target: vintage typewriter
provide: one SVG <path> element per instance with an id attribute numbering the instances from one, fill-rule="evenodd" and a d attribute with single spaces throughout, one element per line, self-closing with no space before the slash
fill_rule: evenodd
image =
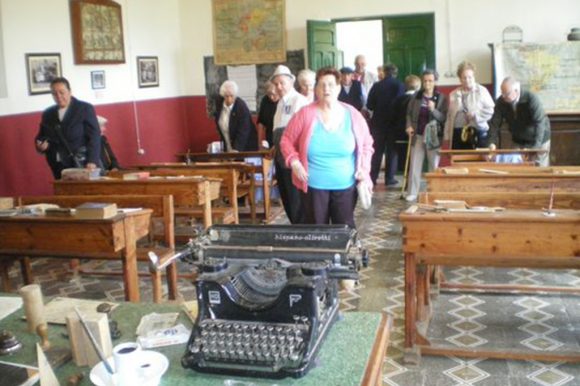
<path id="1" fill-rule="evenodd" d="M 208 229 L 191 247 L 188 253 L 195 261 L 200 271 L 196 284 L 199 314 L 182 359 L 182 366 L 198 371 L 275 378 L 303 376 L 310 369 L 327 333 L 338 316 L 338 280 L 343 279 L 358 279 L 358 268 L 368 261 L 367 255 L 356 238 L 356 231 L 346 226 L 276 226 L 216 225 Z"/>

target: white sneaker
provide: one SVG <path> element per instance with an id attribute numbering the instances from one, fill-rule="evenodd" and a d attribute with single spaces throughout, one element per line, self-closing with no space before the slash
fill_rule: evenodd
<path id="1" fill-rule="evenodd" d="M 417 200 L 417 196 L 415 195 L 407 195 L 405 198 L 406 201 L 409 202 L 415 202 Z"/>

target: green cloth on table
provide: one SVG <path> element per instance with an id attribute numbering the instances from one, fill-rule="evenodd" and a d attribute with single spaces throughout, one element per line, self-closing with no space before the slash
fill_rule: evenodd
<path id="1" fill-rule="evenodd" d="M 365 372 L 367 362 L 370 355 L 381 319 L 381 313 L 350 312 L 341 314 L 341 319 L 335 323 L 324 342 L 317 358 L 317 365 L 303 378 L 266 379 L 235 376 L 225 376 L 195 372 L 194 370 L 182 368 L 180 360 L 185 351 L 185 344 L 157 348 L 153 349 L 169 357 L 170 367 L 161 380 L 161 385 L 174 386 L 184 385 L 195 386 L 229 385 L 233 386 L 268 385 L 325 385 L 342 386 L 359 385 Z M 118 322 L 122 335 L 119 340 L 113 341 L 113 345 L 128 341 L 136 341 L 135 330 L 142 316 L 154 312 L 160 313 L 181 311 L 181 307 L 175 305 L 122 303 L 112 314 L 112 318 Z M 26 332 L 27 324 L 22 318 L 24 311 L 20 309 L 0 322 L 0 328 L 12 331 L 23 343 L 23 349 L 15 355 L 0 357 L 0 361 L 23 364 L 36 367 L 36 358 L 35 343 L 40 340 L 37 336 Z M 72 361 L 54 371 L 63 385 L 69 376 L 81 372 L 86 373 L 81 385 L 90 385 L 89 374 L 91 369 L 87 367 L 79 368 Z M 49 325 L 49 339 L 53 347 L 69 347 L 67 338 L 62 334 L 66 332 L 66 326 Z M 178 321 L 191 329 L 191 322 L 182 311 Z"/>

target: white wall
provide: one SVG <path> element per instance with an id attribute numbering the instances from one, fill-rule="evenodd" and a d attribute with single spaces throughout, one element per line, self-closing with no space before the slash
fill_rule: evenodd
<path id="1" fill-rule="evenodd" d="M 7 97 L 0 96 L 0 116 L 42 110 L 52 103 L 51 95 L 28 96 L 25 68 L 25 53 L 60 52 L 62 57 L 63 73 L 71 82 L 74 94 L 81 99 L 97 104 L 161 98 L 185 95 L 205 95 L 203 57 L 213 53 L 211 0 L 117 0 L 123 11 L 126 63 L 117 65 L 74 65 L 68 0 L 0 0 L 0 26 L 3 36 Z M 370 0 L 348 1 L 324 0 L 286 0 L 287 36 L 288 50 L 306 49 L 306 19 L 332 19 L 420 13 L 435 13 L 437 68 L 441 74 L 449 73 L 450 77 L 442 77 L 440 84 L 457 84 L 454 74 L 457 63 L 468 58 L 478 66 L 478 80 L 483 83 L 491 83 L 491 61 L 488 43 L 501 41 L 503 28 L 512 24 L 520 25 L 524 32 L 524 40 L 530 42 L 562 42 L 572 27 L 580 27 L 580 0 L 489 0 L 485 2 L 454 0 L 422 0 L 406 1 Z M 159 56 L 160 87 L 139 89 L 136 83 L 136 66 L 135 59 L 137 55 Z M 90 84 L 90 71 L 105 70 L 107 89 L 92 91 Z"/>
<path id="2" fill-rule="evenodd" d="M 182 81 L 183 69 L 183 56 L 181 27 L 180 0 L 117 0 L 122 9 L 126 63 L 107 65 L 75 65 L 72 45 L 69 0 L 0 0 L 0 24 L 4 40 L 5 67 L 2 72 L 6 73 L 7 85 L 7 97 L 0 97 L 0 115 L 5 115 L 42 110 L 53 102 L 49 94 L 29 96 L 28 91 L 25 60 L 25 53 L 61 53 L 63 75 L 71 82 L 74 96 L 95 104 L 102 104 L 136 100 L 155 99 L 182 95 L 187 91 Z M 137 88 L 136 56 L 158 56 L 160 86 L 153 88 Z M 106 88 L 102 90 L 91 90 L 90 71 L 105 70 Z"/>

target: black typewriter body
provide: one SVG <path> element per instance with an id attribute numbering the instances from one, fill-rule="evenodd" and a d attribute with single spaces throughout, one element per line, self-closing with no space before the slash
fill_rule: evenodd
<path id="1" fill-rule="evenodd" d="M 246 226 L 222 225 L 209 228 L 206 239 L 202 240 L 195 254 L 202 259 L 199 268 L 201 273 L 195 283 L 198 303 L 198 316 L 182 360 L 182 366 L 202 372 L 245 375 L 270 378 L 301 377 L 312 367 L 317 354 L 329 330 L 338 317 L 338 278 L 356 278 L 356 264 L 348 264 L 352 238 L 357 233 L 343 226 L 316 227 L 302 226 Z M 296 238 L 307 238 L 303 244 Z M 325 239 L 327 243 L 312 238 Z M 250 245 L 259 241 L 260 245 Z M 251 233 L 254 237 L 246 239 Z"/>

